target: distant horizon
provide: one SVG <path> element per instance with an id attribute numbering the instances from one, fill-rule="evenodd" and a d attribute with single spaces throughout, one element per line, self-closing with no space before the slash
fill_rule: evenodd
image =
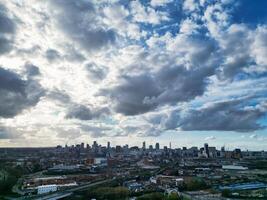
<path id="1" fill-rule="evenodd" d="M 17 146 L 11 147 L 13 146 L 0 147 L 0 149 L 39 149 L 37 148 L 43 149 L 52 148 L 56 148 L 59 146 L 60 146 L 65 149 L 65 145 L 62 145 L 58 144 L 60 145 L 50 146 Z M 225 147 L 225 151 L 232 151 L 236 149 L 241 149 L 241 151 L 256 151 L 258 152 L 263 151 L 267 151 L 267 150 L 262 149 L 244 149 L 235 147 L 229 148 L 226 146 L 217 147 L 219 146 L 213 146 L 212 144 L 208 143 L 209 147 L 215 147 L 217 151 L 218 150 L 220 151 L 222 147 Z M 171 149 L 181 149 L 184 147 L 186 147 L 188 149 L 190 149 L 192 147 L 196 147 L 199 149 L 203 147 L 204 147 L 204 143 L 201 147 L 201 145 L 197 146 L 198 145 L 191 146 L 172 146 Z M 140 145 L 135 145 L 123 144 L 119 145 L 119 144 L 112 146 L 112 144 L 111 143 L 111 148 L 116 148 L 116 146 L 120 146 L 122 147 L 125 145 L 129 145 L 129 148 L 133 147 L 137 147 L 140 149 L 142 149 L 142 144 Z M 67 147 L 72 147 L 72 146 L 76 147 L 76 145 L 80 145 L 82 143 L 77 143 L 73 144 L 67 145 Z M 146 150 L 149 150 L 149 145 L 153 145 L 153 149 L 155 149 L 155 144 L 147 144 Z M 161 145 L 159 142 L 160 146 L 160 150 L 163 150 L 164 146 L 168 146 L 167 147 L 169 150 L 169 146 L 165 145 Z M 107 145 L 99 143 L 101 144 L 98 144 L 102 147 L 107 147 Z M 89 144 L 92 149 L 92 144 L 86 143 L 84 143 L 85 145 Z M 86 150 L 86 146 L 84 147 Z"/>

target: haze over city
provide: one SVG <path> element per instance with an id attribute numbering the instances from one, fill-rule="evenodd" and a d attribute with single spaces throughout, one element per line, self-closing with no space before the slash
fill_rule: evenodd
<path id="1" fill-rule="evenodd" d="M 267 150 L 267 120 L 266 116 L 267 106 L 267 1 L 235 0 L 134 0 L 130 1 L 110 0 L 52 0 L 40 1 L 0 0 L 0 147 L 52 147 L 57 145 L 91 143 L 96 140 L 105 146 L 109 140 L 114 146 L 127 144 L 141 146 L 144 140 L 148 145 L 160 142 L 161 146 L 169 146 L 170 141 L 173 148 L 197 146 L 201 148 L 205 142 L 220 149 L 223 145 L 228 149 L 240 148 L 244 150 Z"/>

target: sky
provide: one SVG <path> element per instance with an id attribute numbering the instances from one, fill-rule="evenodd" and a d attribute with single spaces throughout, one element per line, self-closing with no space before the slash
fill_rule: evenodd
<path id="1" fill-rule="evenodd" d="M 241 148 L 245 150 L 267 150 L 267 23 L 266 0 L 127 0 L 0 0 L 0 147 L 33 147 L 77 144 L 83 142 L 91 144 L 95 140 L 104 146 L 108 140 L 113 146 L 126 144 L 139 146 L 146 140 L 147 145 L 159 142 L 161 146 L 171 143 L 173 147 L 203 146 L 206 142 L 218 148 L 224 146 L 228 149 Z"/>

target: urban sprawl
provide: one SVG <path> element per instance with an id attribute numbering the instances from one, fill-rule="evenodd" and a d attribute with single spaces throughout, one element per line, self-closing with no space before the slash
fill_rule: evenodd
<path id="1" fill-rule="evenodd" d="M 145 141 L 139 146 L 112 146 L 110 142 L 103 146 L 94 141 L 92 145 L 83 143 L 69 146 L 61 146 L 45 148 L 0 148 L 0 199 L 37 199 L 41 200 L 52 199 L 112 199 L 161 200 L 190 199 L 194 200 L 239 199 L 267 199 L 267 151 L 244 151 L 240 149 L 228 150 L 224 147 L 217 149 L 206 143 L 201 147 L 181 148 L 172 148 L 171 144 L 162 148 L 159 143 L 147 146 Z"/>

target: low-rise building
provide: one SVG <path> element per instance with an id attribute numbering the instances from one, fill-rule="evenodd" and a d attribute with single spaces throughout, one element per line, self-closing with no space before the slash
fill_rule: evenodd
<path id="1" fill-rule="evenodd" d="M 53 184 L 55 185 L 46 185 L 38 186 L 37 189 L 37 194 L 43 194 L 57 191 L 57 185 Z"/>
<path id="2" fill-rule="evenodd" d="M 224 170 L 248 170 L 248 167 L 239 166 L 235 165 L 223 165 L 222 168 Z"/>

